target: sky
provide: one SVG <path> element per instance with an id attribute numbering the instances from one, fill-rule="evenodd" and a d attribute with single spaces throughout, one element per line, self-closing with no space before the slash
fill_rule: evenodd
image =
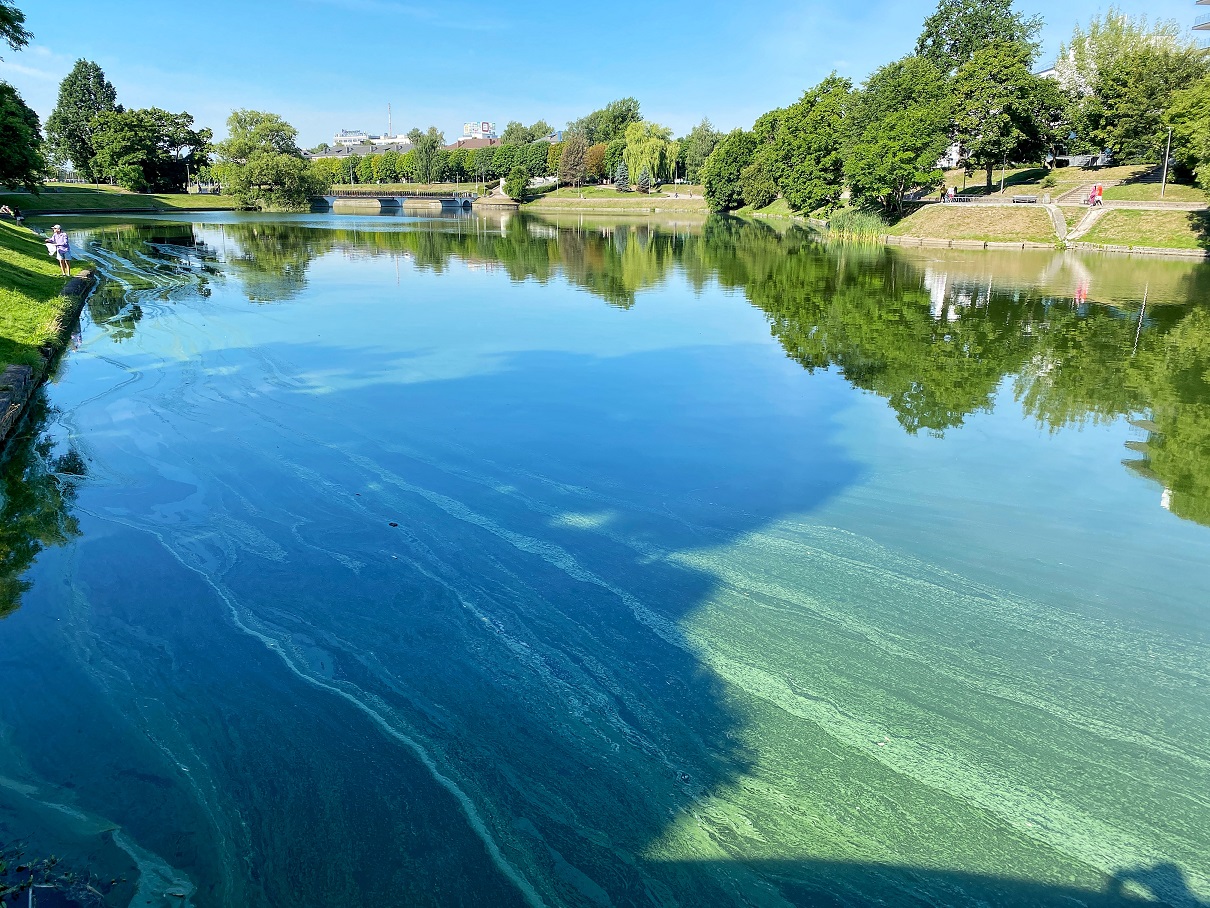
<path id="1" fill-rule="evenodd" d="M 0 78 L 13 84 L 44 120 L 54 108 L 59 82 L 81 56 L 101 64 L 124 106 L 186 110 L 221 138 L 231 109 L 248 108 L 278 112 L 300 130 L 299 144 L 310 148 L 344 128 L 386 133 L 389 103 L 396 133 L 436 124 L 452 142 L 467 121 L 547 121 L 557 128 L 619 97 L 638 97 L 644 116 L 683 134 L 706 116 L 719 128 L 749 127 L 758 115 L 791 102 L 834 70 L 858 83 L 879 66 L 909 52 L 936 0 L 859 1 L 777 0 L 679 2 L 619 0 L 609 3 L 491 0 L 213 0 L 203 4 L 177 4 L 154 0 L 60 0 L 54 3 L 17 0 L 35 40 L 21 53 L 0 48 Z M 1043 59 L 1052 58 L 1075 25 L 1105 10 L 1108 4 L 1082 0 L 1060 4 L 1018 0 L 1019 10 L 1044 15 Z M 1120 0 L 1122 11 L 1191 23 L 1201 9 L 1191 0 Z"/>

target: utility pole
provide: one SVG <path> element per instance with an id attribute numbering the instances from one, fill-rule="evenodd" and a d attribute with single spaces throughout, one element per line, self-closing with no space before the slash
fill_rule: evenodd
<path id="1" fill-rule="evenodd" d="M 1167 144 L 1164 162 L 1160 199 L 1165 198 L 1166 189 L 1166 185 L 1169 169 L 1169 165 L 1173 128 L 1169 126 Z"/>

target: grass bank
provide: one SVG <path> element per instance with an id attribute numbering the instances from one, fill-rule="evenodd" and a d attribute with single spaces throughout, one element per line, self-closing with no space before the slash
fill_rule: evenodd
<path id="1" fill-rule="evenodd" d="M 1080 238 L 1079 242 L 1106 245 L 1181 250 L 1210 250 L 1210 213 L 1203 211 L 1141 210 L 1114 209 L 1107 212 L 1087 234 Z"/>
<path id="2" fill-rule="evenodd" d="M 1051 245 L 1059 241 L 1045 206 L 1006 206 L 940 205 L 936 204 L 923 207 L 902 219 L 887 231 L 888 235 L 989 242 L 1031 242 Z"/>
<path id="3" fill-rule="evenodd" d="M 706 213 L 708 209 L 703 198 L 674 198 L 664 191 L 669 187 L 646 194 L 635 191 L 622 193 L 611 187 L 589 186 L 580 189 L 564 188 L 546 192 L 531 201 L 525 203 L 524 208 L 540 211 L 571 211 L 580 210 L 603 211 L 677 211 Z M 685 187 L 673 191 L 682 192 Z"/>
<path id="4" fill-rule="evenodd" d="M 241 207 L 234 198 L 226 196 L 183 194 L 151 194 L 135 193 L 113 187 L 73 184 L 50 184 L 37 195 L 29 193 L 0 193 L 0 204 L 19 207 L 24 214 L 36 214 L 42 212 L 67 213 L 79 211 L 124 211 L 146 209 L 167 211 L 192 209 L 221 210 L 237 209 Z"/>
<path id="5" fill-rule="evenodd" d="M 42 361 L 39 348 L 57 343 L 60 331 L 60 319 L 71 303 L 61 295 L 65 283 L 56 261 L 48 255 L 42 242 L 27 229 L 8 221 L 0 221 L 0 369 L 8 365 L 26 365 L 38 367 Z"/>

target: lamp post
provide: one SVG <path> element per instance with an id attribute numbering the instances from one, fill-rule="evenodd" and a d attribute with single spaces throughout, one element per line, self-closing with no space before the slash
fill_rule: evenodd
<path id="1" fill-rule="evenodd" d="M 1165 154 L 1160 197 L 1164 199 L 1166 191 L 1166 184 L 1168 175 L 1173 128 L 1169 127 L 1168 132 L 1167 145 Z"/>

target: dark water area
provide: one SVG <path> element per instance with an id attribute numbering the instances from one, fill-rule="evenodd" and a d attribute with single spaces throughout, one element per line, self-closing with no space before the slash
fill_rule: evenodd
<path id="1" fill-rule="evenodd" d="M 1210 886 L 1210 266 L 1051 252 L 995 254 L 826 247 L 805 231 L 730 220 L 676 223 L 574 219 L 214 215 L 76 220 L 72 238 L 107 279 L 89 303 L 73 348 L 0 468 L 0 853 L 58 857 L 35 904 L 246 906 L 409 905 L 506 906 L 1208 905 Z"/>

